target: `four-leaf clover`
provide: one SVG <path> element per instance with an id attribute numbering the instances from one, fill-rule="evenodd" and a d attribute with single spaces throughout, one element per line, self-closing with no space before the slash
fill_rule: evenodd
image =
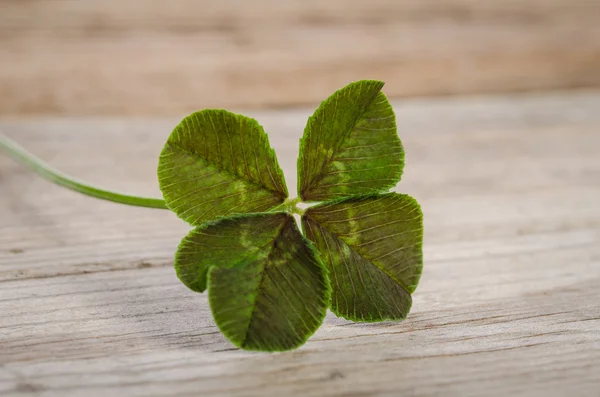
<path id="1" fill-rule="evenodd" d="M 195 228 L 182 241 L 175 256 L 175 268 L 181 281 L 193 291 L 207 291 L 215 322 L 226 337 L 236 346 L 250 350 L 277 351 L 293 349 L 303 344 L 320 326 L 329 307 L 336 315 L 355 321 L 399 320 L 405 318 L 411 307 L 411 296 L 417 285 L 422 271 L 422 215 L 418 202 L 406 195 L 387 192 L 400 180 L 404 164 L 404 149 L 397 134 L 394 111 L 382 90 L 383 83 L 378 81 L 359 81 L 346 86 L 324 101 L 309 119 L 300 143 L 298 163 L 298 199 L 289 199 L 284 177 L 263 128 L 253 119 L 223 110 L 208 109 L 188 115 L 171 133 L 160 156 L 158 171 L 160 185 L 167 207 Z M 316 204 L 304 211 L 295 205 L 300 201 Z M 294 213 L 302 215 L 302 234 L 293 217 Z"/>

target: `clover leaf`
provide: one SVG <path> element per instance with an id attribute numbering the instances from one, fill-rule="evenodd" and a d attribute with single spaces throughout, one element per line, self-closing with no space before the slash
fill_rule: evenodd
<path id="1" fill-rule="evenodd" d="M 381 89 L 384 83 L 376 81 L 359 81 L 346 86 L 324 101 L 309 119 L 301 142 L 298 163 L 298 199 L 289 202 L 282 174 L 262 128 L 253 120 L 221 110 L 204 110 L 184 119 L 171 135 L 162 153 L 159 168 L 160 181 L 167 205 L 181 217 L 198 227 L 182 240 L 176 255 L 175 266 L 179 279 L 192 290 L 202 292 L 208 289 L 209 301 L 217 325 L 234 344 L 245 349 L 274 351 L 293 348 L 303 343 L 322 322 L 325 308 L 329 306 L 336 315 L 355 321 L 401 320 L 407 316 L 422 269 L 423 218 L 419 205 L 410 196 L 385 192 L 400 180 L 404 164 L 404 150 L 397 133 L 393 109 Z M 290 213 L 302 214 L 302 229 L 309 243 L 298 231 Z M 299 200 L 322 202 L 303 211 L 295 207 Z M 274 213 L 230 215 L 278 210 Z M 252 152 L 250 171 L 246 152 Z M 255 150 L 253 138 L 261 142 Z M 201 223 L 216 218 L 213 222 Z"/>
<path id="2" fill-rule="evenodd" d="M 308 238 L 314 242 L 330 272 L 333 289 L 331 308 L 336 315 L 355 321 L 382 321 L 387 319 L 398 320 L 404 319 L 409 311 L 412 303 L 411 294 L 416 288 L 422 271 L 422 214 L 419 206 L 414 199 L 406 195 L 390 193 L 380 195 L 356 196 L 315 206 L 308 209 L 302 218 L 302 226 Z"/>
<path id="3" fill-rule="evenodd" d="M 394 111 L 386 97 L 381 91 L 384 82 L 374 81 L 360 81 L 351 84 L 340 90 L 324 101 L 309 119 L 300 143 L 300 155 L 298 161 L 298 192 L 303 201 L 321 201 L 353 195 L 379 192 L 387 190 L 395 185 L 400 180 L 404 164 L 404 149 L 397 134 Z"/>
<path id="4" fill-rule="evenodd" d="M 322 323 L 327 307 L 339 316 L 355 321 L 401 320 L 407 316 L 422 270 L 423 215 L 417 201 L 408 195 L 388 192 L 401 178 L 404 165 L 404 150 L 397 133 L 393 109 L 382 91 L 383 82 L 362 80 L 340 89 L 322 103 L 308 121 L 301 141 L 298 162 L 298 198 L 290 200 L 283 175 L 263 128 L 253 119 L 224 110 L 206 109 L 187 116 L 170 134 L 159 158 L 158 177 L 164 200 L 126 195 L 101 189 L 73 179 L 53 169 L 0 133 L 0 146 L 12 157 L 54 183 L 87 195 L 124 204 L 155 208 L 167 208 L 194 227 L 180 244 L 175 257 L 176 276 L 190 289 L 201 293 L 208 290 L 208 299 L 217 326 L 234 345 L 247 350 L 280 351 L 296 348 L 304 343 Z M 301 215 L 303 235 L 299 231 L 292 214 Z M 304 210 L 296 206 L 300 201 L 317 203 Z"/>
<path id="5" fill-rule="evenodd" d="M 213 110 L 209 109 L 194 113 L 183 119 L 170 135 L 160 156 L 158 171 L 159 182 L 167 207 L 193 226 L 219 217 L 239 213 L 247 213 L 264 211 L 284 202 L 288 195 L 283 174 L 279 166 L 274 152 L 262 127 L 253 119 L 222 110 Z"/>
<path id="6" fill-rule="evenodd" d="M 223 334 L 237 346 L 251 350 L 279 351 L 298 347 L 321 326 L 329 301 L 329 287 L 326 271 L 313 248 L 299 231 L 293 217 L 285 213 L 255 214 L 222 219 L 195 229 L 183 240 L 177 254 L 175 265 L 179 278 L 187 285 L 198 292 L 208 288 L 210 305 L 216 322 Z"/>

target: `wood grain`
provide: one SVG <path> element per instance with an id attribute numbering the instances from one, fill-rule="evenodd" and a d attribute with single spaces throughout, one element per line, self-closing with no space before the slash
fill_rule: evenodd
<path id="1" fill-rule="evenodd" d="M 600 86 L 600 0 L 329 0 L 282 1 L 202 0 L 54 0 L 0 1 L 0 114 L 54 114 L 87 115 L 96 114 L 175 115 L 207 107 L 238 107 L 285 106 L 319 101 L 350 81 L 371 78 L 387 81 L 386 93 L 393 97 L 517 91 Z"/>
<path id="2" fill-rule="evenodd" d="M 596 396 L 600 387 L 600 161 L 600 91 L 456 99 L 395 101 L 400 133 L 407 151 L 407 166 L 398 190 L 415 196 L 422 204 L 425 215 L 425 271 L 408 320 L 399 323 L 355 324 L 328 315 L 324 325 L 305 346 L 294 352 L 275 354 L 249 353 L 232 348 L 214 325 L 205 296 L 188 291 L 176 278 L 172 265 L 173 252 L 188 228 L 168 211 L 133 208 L 98 201 L 49 185 L 0 155 L 0 396 L 206 395 L 217 396 L 509 396 Z M 22 120 L 0 119 L 0 129 L 63 171 L 104 187 L 148 195 L 158 195 L 155 172 L 158 153 L 176 118 L 42 118 Z M 298 141 L 310 109 L 250 113 L 264 124 L 279 155 L 289 185 L 293 191 Z"/>

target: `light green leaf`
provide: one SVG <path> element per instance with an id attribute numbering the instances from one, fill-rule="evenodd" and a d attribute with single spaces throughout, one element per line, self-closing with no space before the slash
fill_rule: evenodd
<path id="1" fill-rule="evenodd" d="M 393 193 L 388 194 L 354 197 L 311 207 L 305 213 L 302 219 L 303 230 L 308 238 L 313 241 L 329 271 L 332 288 L 331 310 L 339 316 L 356 321 L 381 321 L 387 319 L 404 319 L 411 308 L 411 294 L 417 286 L 422 270 L 423 217 L 418 203 L 410 196 Z"/>
<path id="2" fill-rule="evenodd" d="M 311 244 L 300 233 L 292 216 L 283 213 L 244 215 L 222 219 L 193 230 L 182 242 L 177 253 L 175 266 L 179 277 L 189 288 L 200 292 L 208 288 L 209 300 L 215 321 L 225 336 L 238 347 L 250 350 L 276 351 L 293 349 L 301 345 L 313 334 L 323 321 L 328 304 L 330 291 L 325 267 L 319 261 Z"/>
<path id="3" fill-rule="evenodd" d="M 222 110 L 207 109 L 193 114 L 183 119 L 170 135 L 161 153 L 158 170 L 159 183 L 167 206 L 180 217 L 192 225 L 199 225 L 206 221 L 231 214 L 242 213 L 262 212 L 284 202 L 288 194 L 283 174 L 279 166 L 274 152 L 263 129 L 254 119 Z"/>
<path id="4" fill-rule="evenodd" d="M 300 143 L 300 154 L 298 160 L 298 192 L 303 201 L 322 201 L 354 195 L 374 193 L 386 191 L 397 184 L 401 177 L 404 164 L 404 150 L 397 134 L 394 111 L 385 95 L 380 91 L 384 82 L 363 80 L 348 85 L 335 93 L 323 102 L 309 119 Z"/>

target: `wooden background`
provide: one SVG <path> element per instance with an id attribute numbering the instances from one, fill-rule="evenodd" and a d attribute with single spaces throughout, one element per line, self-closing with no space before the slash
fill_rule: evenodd
<path id="1" fill-rule="evenodd" d="M 206 107 L 229 107 L 256 117 L 266 128 L 293 193 L 298 142 L 307 118 L 322 99 L 351 80 L 373 78 L 385 80 L 397 114 L 399 133 L 407 152 L 405 172 L 397 190 L 418 198 L 425 214 L 424 271 L 409 318 L 399 323 L 356 324 L 328 315 L 322 328 L 298 351 L 278 354 L 247 353 L 234 348 L 216 329 L 205 296 L 191 292 L 178 281 L 172 266 L 175 249 L 188 227 L 168 211 L 134 208 L 96 200 L 50 185 L 0 154 L 0 397 L 155 396 L 398 396 L 599 397 L 600 377 L 600 0 L 169 0 L 0 0 L 0 130 L 62 171 L 106 188 L 140 195 L 159 196 L 156 175 L 157 156 L 172 127 L 188 112 Z"/>
<path id="2" fill-rule="evenodd" d="M 387 81 L 386 94 L 397 97 L 499 92 L 600 86 L 600 0 L 209 0 L 0 0 L 0 114 L 60 114 L 81 115 L 104 114 L 134 115 L 181 114 L 206 107 L 232 107 L 237 108 L 276 107 L 319 102 L 336 89 L 353 80 L 371 78 Z"/>
<path id="3" fill-rule="evenodd" d="M 409 318 L 399 323 L 354 324 L 329 314 L 320 330 L 300 350 L 278 354 L 251 353 L 235 349 L 219 332 L 212 319 L 206 296 L 189 291 L 176 277 L 172 262 L 176 246 L 189 228 L 170 211 L 138 208 L 98 201 L 47 183 L 0 154 L 0 395 L 21 397 L 114 396 L 365 396 L 482 396 L 597 397 L 600 384 L 600 159 L 600 91 L 503 97 L 400 101 L 394 103 L 407 156 L 405 172 L 397 190 L 415 196 L 425 213 L 424 270 Z M 178 118 L 37 118 L 0 122 L 0 129 L 57 167 L 86 181 L 117 190 L 148 195 L 159 195 L 155 173 L 158 154 L 169 131 Z M 250 112 L 265 125 L 284 171 L 290 191 L 294 192 L 298 139 L 311 108 L 294 110 Z"/>

